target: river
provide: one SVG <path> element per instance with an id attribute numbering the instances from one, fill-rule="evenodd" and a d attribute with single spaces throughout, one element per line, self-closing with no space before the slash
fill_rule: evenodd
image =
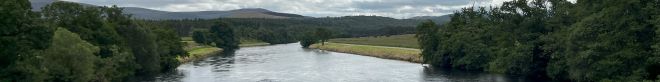
<path id="1" fill-rule="evenodd" d="M 243 48 L 232 53 L 224 53 L 201 60 L 180 65 L 174 72 L 162 74 L 151 81 L 162 82 L 510 82 L 523 81 L 518 78 L 505 76 L 506 75 L 475 72 L 471 72 L 452 70 L 427 68 L 417 63 L 412 63 L 403 61 L 383 59 L 372 57 L 344 53 L 340 53 L 313 49 L 306 49 L 300 48 L 300 45 L 296 43 L 286 44 L 256 47 Z"/>

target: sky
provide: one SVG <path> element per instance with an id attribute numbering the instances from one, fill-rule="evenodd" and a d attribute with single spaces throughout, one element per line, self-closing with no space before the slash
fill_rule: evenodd
<path id="1" fill-rule="evenodd" d="M 457 10 L 465 7 L 478 6 L 494 6 L 501 5 L 503 2 L 511 0 L 63 0 L 68 1 L 107 6 L 116 5 L 122 7 L 138 7 L 165 11 L 180 12 L 203 11 L 222 11 L 246 8 L 262 8 L 277 12 L 298 14 L 306 16 L 319 17 L 332 17 L 345 16 L 366 15 L 370 16 L 373 15 L 397 18 L 408 18 L 418 16 L 438 16 L 450 14 Z"/>

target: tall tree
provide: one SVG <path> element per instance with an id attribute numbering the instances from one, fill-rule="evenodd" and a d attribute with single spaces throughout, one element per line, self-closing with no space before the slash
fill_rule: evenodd
<path id="1" fill-rule="evenodd" d="M 202 44 L 209 44 L 208 40 L 206 39 L 210 39 L 205 35 L 208 33 L 201 31 L 194 31 L 192 35 L 192 37 L 195 42 L 195 43 Z"/>
<path id="2" fill-rule="evenodd" d="M 428 22 L 424 22 L 417 26 L 417 31 L 415 37 L 419 39 L 418 40 L 420 46 L 422 50 L 422 52 L 421 54 L 424 61 L 422 62 L 428 64 L 433 64 L 438 63 L 438 62 L 435 56 L 437 55 L 433 53 L 437 51 L 438 39 L 437 41 L 438 37 L 436 35 L 438 31 L 438 28 L 434 22 L 430 20 L 426 21 Z M 439 64 L 442 65 L 446 65 L 449 63 L 447 62 L 440 62 L 443 63 L 448 63 L 446 64 Z"/>
<path id="3" fill-rule="evenodd" d="M 651 5 L 647 3 L 656 3 L 659 1 L 647 0 L 628 0 L 624 1 L 614 0 L 599 1 L 591 0 L 585 0 L 583 1 L 578 1 L 576 14 L 580 16 L 580 19 L 568 29 L 566 38 L 561 38 L 566 43 L 561 46 L 562 52 L 556 55 L 557 60 L 549 65 L 556 68 L 549 71 L 557 72 L 559 77 L 564 71 L 566 78 L 577 81 L 628 81 L 644 79 L 646 77 L 656 77 L 654 76 L 647 76 L 650 63 L 647 62 L 652 54 L 652 47 L 647 45 L 658 43 L 653 41 L 655 35 L 654 28 L 651 23 L 647 23 L 651 14 L 641 9 L 646 6 Z"/>
<path id="4" fill-rule="evenodd" d="M 300 43 L 303 48 L 307 48 L 311 45 L 317 43 L 319 40 L 317 36 L 316 36 L 314 31 L 307 31 L 305 32 L 301 35 L 300 36 L 299 41 L 300 39 Z"/>
<path id="5" fill-rule="evenodd" d="M 86 82 L 91 81 L 95 79 L 95 64 L 101 58 L 93 54 L 98 52 L 99 48 L 79 38 L 77 34 L 71 32 L 63 28 L 58 28 L 58 30 L 54 33 L 53 37 L 52 46 L 42 51 L 38 51 L 34 54 L 39 56 L 20 62 L 21 71 L 26 73 L 30 73 L 29 78 L 23 79 L 25 81 L 57 81 L 80 82 Z"/>
<path id="6" fill-rule="evenodd" d="M 239 41 L 235 35 L 234 37 L 234 30 L 225 22 L 219 22 L 212 26 L 211 25 L 210 32 L 211 33 L 210 37 L 212 37 L 212 40 L 215 44 L 215 46 L 221 48 L 229 50 L 237 49 L 238 47 Z"/>
<path id="7" fill-rule="evenodd" d="M 332 32 L 329 30 L 325 28 L 318 28 L 315 30 L 315 34 L 321 44 L 324 45 L 325 41 L 326 43 L 331 37 L 332 39 Z"/>
<path id="8" fill-rule="evenodd" d="M 11 77 L 12 78 L 21 78 L 21 74 L 12 70 L 18 70 L 12 65 L 15 65 L 16 61 L 31 57 L 30 52 L 37 50 L 46 49 L 50 44 L 51 39 L 54 28 L 47 27 L 41 24 L 42 21 L 39 19 L 39 15 L 30 11 L 30 4 L 28 0 L 4 0 L 0 2 L 0 22 L 0 81 L 12 81 Z"/>

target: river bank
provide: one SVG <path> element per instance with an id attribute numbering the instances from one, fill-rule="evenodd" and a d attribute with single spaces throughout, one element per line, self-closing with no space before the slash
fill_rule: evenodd
<path id="1" fill-rule="evenodd" d="M 411 48 L 392 47 L 382 46 L 363 45 L 353 44 L 348 44 L 340 43 L 326 42 L 325 45 L 318 44 L 314 44 L 309 47 L 311 48 L 325 50 L 337 52 L 349 53 L 354 54 L 376 57 L 380 58 L 389 59 L 399 60 L 417 63 L 421 63 L 422 59 L 420 54 L 422 50 Z"/>
<path id="2" fill-rule="evenodd" d="M 474 72 L 446 69 L 438 69 L 426 67 L 417 63 L 386 59 L 347 53 L 340 53 L 316 49 L 309 49 L 301 48 L 300 43 L 290 43 L 288 44 L 282 44 L 265 46 L 241 48 L 233 53 L 226 54 L 212 55 L 194 63 L 182 63 L 175 71 L 159 75 L 152 80 L 146 82 L 514 82 L 519 81 L 528 82 L 515 77 L 506 76 L 502 74 L 498 74 L 482 72 Z M 528 81 L 531 82 L 540 82 L 538 81 Z"/>
<path id="3" fill-rule="evenodd" d="M 367 45 L 387 46 L 394 47 L 413 48 L 419 49 L 419 43 L 416 41 L 418 40 L 415 36 L 415 34 L 406 34 L 402 35 L 393 35 L 388 37 L 386 36 L 374 36 L 366 37 L 346 38 L 342 38 L 330 39 L 329 42 L 338 43 L 352 44 Z"/>
<path id="4" fill-rule="evenodd" d="M 185 57 L 177 57 L 177 60 L 182 63 L 184 63 L 188 62 L 205 58 L 214 54 L 222 53 L 223 49 L 215 47 L 204 45 L 200 45 L 192 41 L 181 41 L 183 42 L 187 45 L 183 48 L 188 52 L 188 55 Z M 270 44 L 262 42 L 245 42 L 245 44 L 239 44 L 240 47 L 248 47 L 263 46 L 270 45 Z"/>

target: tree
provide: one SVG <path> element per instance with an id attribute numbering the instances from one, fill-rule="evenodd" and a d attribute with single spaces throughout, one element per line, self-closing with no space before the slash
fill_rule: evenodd
<path id="1" fill-rule="evenodd" d="M 569 79 L 577 81 L 639 81 L 646 78 L 656 76 L 648 76 L 648 69 L 658 69 L 649 67 L 653 64 L 648 63 L 649 58 L 654 58 L 649 54 L 653 53 L 652 46 L 648 46 L 657 43 L 653 41 L 655 33 L 653 29 L 659 29 L 654 27 L 648 21 L 651 14 L 641 8 L 650 5 L 649 3 L 658 3 L 658 1 L 640 0 L 628 0 L 624 1 L 610 0 L 603 2 L 591 0 L 584 1 L 578 1 L 576 14 L 580 17 L 571 27 L 567 29 L 565 38 L 560 38 L 564 44 L 560 47 L 561 51 L 556 53 L 555 57 L 557 61 L 550 63 L 551 69 L 553 76 L 569 76 L 567 77 L 554 77 L 560 79 Z"/>
<path id="2" fill-rule="evenodd" d="M 479 70 L 525 76 L 540 79 L 547 78 L 558 81 L 574 81 L 581 82 L 604 81 L 650 81 L 657 80 L 660 74 L 658 60 L 658 35 L 657 18 L 660 7 L 657 0 L 629 0 L 625 1 L 611 0 L 579 0 L 576 4 L 563 0 L 516 0 L 504 2 L 502 6 L 491 8 L 465 8 L 451 16 L 451 21 L 438 30 L 432 30 L 423 24 L 418 27 L 418 37 L 423 50 L 422 54 L 426 63 L 448 67 L 471 70 Z"/>
<path id="3" fill-rule="evenodd" d="M 211 35 L 209 36 L 215 44 L 215 46 L 223 49 L 230 50 L 236 49 L 238 48 L 239 40 L 234 35 L 234 31 L 227 23 L 223 22 L 219 22 L 212 26 L 211 25 L 210 31 L 209 29 Z"/>
<path id="4" fill-rule="evenodd" d="M 303 48 L 307 48 L 311 45 L 317 43 L 319 40 L 317 36 L 316 37 L 315 32 L 311 31 L 306 31 L 305 33 L 300 36 L 300 43 Z"/>
<path id="5" fill-rule="evenodd" d="M 161 68 L 159 59 L 161 58 L 157 50 L 158 46 L 155 40 L 156 40 L 156 36 L 148 29 L 144 27 L 140 27 L 136 25 L 132 25 L 134 26 L 118 27 L 117 28 L 117 32 L 125 39 L 126 45 L 131 50 L 133 54 L 136 59 L 136 61 L 141 67 L 137 72 L 138 75 L 142 75 L 149 76 L 155 75 L 160 72 Z"/>
<path id="6" fill-rule="evenodd" d="M 43 15 L 47 21 L 46 23 L 54 25 L 59 27 L 63 27 L 68 29 L 73 32 L 79 34 L 81 38 L 97 46 L 101 47 L 101 51 L 97 54 L 103 57 L 109 57 L 116 53 L 110 52 L 110 46 L 124 44 L 121 41 L 119 34 L 117 34 L 115 27 L 122 27 L 128 24 L 126 20 L 130 20 L 123 14 L 120 9 L 116 7 L 112 8 L 86 7 L 76 3 L 70 2 L 58 1 L 48 5 L 42 9 Z M 104 18 L 106 14 L 109 18 Z"/>
<path id="7" fill-rule="evenodd" d="M 437 51 L 437 47 L 438 43 L 437 42 L 438 37 L 436 36 L 438 29 L 434 22 L 429 20 L 429 21 L 421 23 L 421 24 L 417 26 L 417 31 L 415 37 L 419 39 L 418 40 L 420 46 L 422 50 L 422 52 L 421 54 L 424 61 L 423 62 L 423 63 L 430 64 L 443 63 L 447 63 L 445 64 L 439 64 L 442 65 L 446 65 L 449 63 L 445 61 L 446 62 L 435 61 L 437 60 L 434 53 L 435 52 Z"/>
<path id="8" fill-rule="evenodd" d="M 12 70 L 19 70 L 15 66 L 16 62 L 22 60 L 26 58 L 33 57 L 30 53 L 32 51 L 45 49 L 49 47 L 52 36 L 53 29 L 55 28 L 47 27 L 39 22 L 43 21 L 39 19 L 39 15 L 30 11 L 30 4 L 28 0 L 4 0 L 0 2 L 0 22 L 0 81 L 11 81 L 16 78 L 26 78 L 21 76 L 22 74 Z"/>
<path id="9" fill-rule="evenodd" d="M 53 36 L 52 46 L 42 52 L 38 52 L 39 56 L 36 57 L 35 60 L 26 60 L 29 61 L 39 61 L 39 64 L 28 64 L 31 65 L 37 65 L 33 67 L 44 68 L 46 68 L 41 70 L 47 77 L 41 81 L 59 81 L 82 82 L 86 82 L 91 81 L 96 77 L 94 76 L 95 70 L 95 64 L 100 58 L 94 54 L 98 52 L 99 48 L 79 38 L 77 34 L 71 32 L 63 28 L 58 28 L 58 29 Z"/>
<path id="10" fill-rule="evenodd" d="M 183 49 L 183 44 L 178 36 L 174 30 L 169 28 L 155 27 L 155 25 L 149 25 L 142 23 L 141 22 L 141 27 L 147 27 L 151 29 L 153 34 L 156 35 L 156 42 L 158 46 L 158 52 L 160 56 L 161 73 L 162 72 L 166 72 L 174 70 L 175 68 L 179 66 L 180 62 L 175 58 L 179 57 L 183 57 L 187 56 L 187 52 Z"/>
<path id="11" fill-rule="evenodd" d="M 331 37 L 332 39 L 332 32 L 329 30 L 325 28 L 317 28 L 315 31 L 315 32 L 314 36 L 315 34 L 318 40 L 319 40 L 322 45 L 324 45 L 325 41 L 326 43 Z"/>
<path id="12" fill-rule="evenodd" d="M 208 40 L 206 39 L 208 39 L 206 35 L 208 33 L 201 31 L 195 31 L 194 30 L 193 35 L 192 37 L 194 41 L 199 44 L 209 44 Z"/>

